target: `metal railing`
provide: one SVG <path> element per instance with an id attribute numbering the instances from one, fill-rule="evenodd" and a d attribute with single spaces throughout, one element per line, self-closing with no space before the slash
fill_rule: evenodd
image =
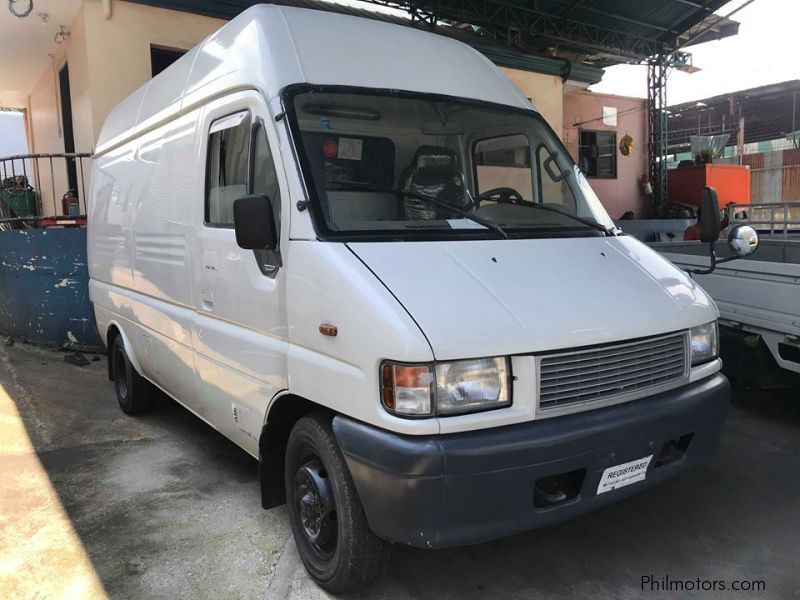
<path id="1" fill-rule="evenodd" d="M 792 235 L 800 234 L 800 202 L 781 202 L 777 203 L 749 204 L 730 204 L 726 206 L 726 214 L 730 226 L 745 224 L 749 225 L 761 232 L 769 232 L 770 236 L 776 236 L 788 237 Z"/>
<path id="2" fill-rule="evenodd" d="M 65 216 L 61 201 L 70 190 L 74 190 L 77 201 L 77 211 L 81 216 L 86 214 L 86 182 L 88 165 L 83 162 L 92 157 L 91 153 L 37 153 L 0 157 L 0 223 L 11 224 L 16 222 L 22 225 L 38 223 L 51 217 Z M 18 215 L 8 200 L 16 195 L 35 193 L 36 205 L 35 214 Z"/>

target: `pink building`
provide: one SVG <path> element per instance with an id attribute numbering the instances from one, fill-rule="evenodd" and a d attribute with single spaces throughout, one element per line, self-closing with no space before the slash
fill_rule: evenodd
<path id="1" fill-rule="evenodd" d="M 647 107 L 645 99 L 627 97 L 580 90 L 564 94 L 563 102 L 563 141 L 571 155 L 587 176 L 591 185 L 612 218 L 619 219 L 625 212 L 632 211 L 637 219 L 650 216 L 650 200 L 644 193 L 641 179 L 648 171 L 647 134 Z M 632 139 L 633 144 L 627 156 L 621 151 L 620 143 L 627 140 L 626 135 Z"/>

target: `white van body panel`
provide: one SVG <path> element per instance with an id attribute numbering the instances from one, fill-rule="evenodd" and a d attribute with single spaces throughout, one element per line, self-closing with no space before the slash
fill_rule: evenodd
<path id="1" fill-rule="evenodd" d="M 196 259 L 193 264 L 194 349 L 197 378 L 204 404 L 203 413 L 224 434 L 255 455 L 268 404 L 277 394 L 288 387 L 288 328 L 286 320 L 286 269 L 281 269 L 272 277 L 265 276 L 259 268 L 252 252 L 237 247 L 234 229 L 227 227 L 211 227 L 204 224 L 204 188 L 197 191 L 193 205 L 195 229 L 192 254 Z M 261 121 L 271 148 L 277 148 L 277 135 L 262 96 L 256 91 L 249 90 L 228 95 L 205 104 L 198 126 L 201 134 L 194 162 L 205 167 L 207 152 L 207 132 L 215 121 L 228 115 L 248 111 L 252 122 Z M 275 201 L 285 201 L 289 194 L 280 154 L 275 152 L 276 173 L 281 194 Z M 281 210 L 281 248 L 287 248 L 290 210 Z"/>
<path id="2" fill-rule="evenodd" d="M 540 352 L 598 344 L 682 330 L 714 320 L 718 314 L 712 301 L 688 276 L 632 236 L 547 239 L 487 240 L 448 244 L 436 242 L 353 243 L 349 246 L 375 273 L 415 318 L 430 342 L 437 361 Z"/>
<path id="3" fill-rule="evenodd" d="M 289 353 L 289 388 L 292 392 L 363 421 L 401 433 L 430 434 L 439 432 L 438 419 L 411 420 L 394 417 L 384 410 L 380 402 L 379 370 L 381 361 L 388 358 L 405 362 L 430 362 L 433 358 L 430 346 L 414 320 L 392 294 L 344 244 L 328 244 L 316 242 L 292 241 L 290 245 L 290 262 L 287 266 L 288 314 L 291 342 Z M 321 323 L 334 324 L 339 329 L 336 337 L 322 336 L 318 330 Z"/>

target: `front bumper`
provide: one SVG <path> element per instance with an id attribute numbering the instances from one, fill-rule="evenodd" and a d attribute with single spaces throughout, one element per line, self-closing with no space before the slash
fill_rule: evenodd
<path id="1" fill-rule="evenodd" d="M 502 427 L 455 434 L 428 436 L 407 436 L 384 431 L 341 416 L 334 417 L 333 428 L 353 478 L 371 528 L 379 536 L 400 543 L 427 548 L 439 548 L 478 543 L 568 519 L 646 489 L 712 457 L 717 449 L 729 402 L 729 385 L 725 377 L 719 374 L 681 388 L 628 403 L 555 418 Z M 604 469 L 654 454 L 643 481 L 597 495 L 596 491 Z M 536 486 L 567 472 L 574 491 L 566 499 L 544 506 L 534 500 Z M 663 452 L 670 447 L 669 458 Z"/>

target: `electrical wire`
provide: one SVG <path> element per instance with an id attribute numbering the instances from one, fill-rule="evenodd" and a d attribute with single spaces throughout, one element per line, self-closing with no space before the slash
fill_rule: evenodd
<path id="1" fill-rule="evenodd" d="M 630 114 L 647 110 L 646 103 L 644 107 L 635 107 L 621 111 L 616 112 L 618 117 L 623 115 Z M 585 120 L 574 123 L 570 126 L 573 128 L 579 127 L 585 124 L 601 120 L 605 117 L 601 116 L 599 117 Z"/>

